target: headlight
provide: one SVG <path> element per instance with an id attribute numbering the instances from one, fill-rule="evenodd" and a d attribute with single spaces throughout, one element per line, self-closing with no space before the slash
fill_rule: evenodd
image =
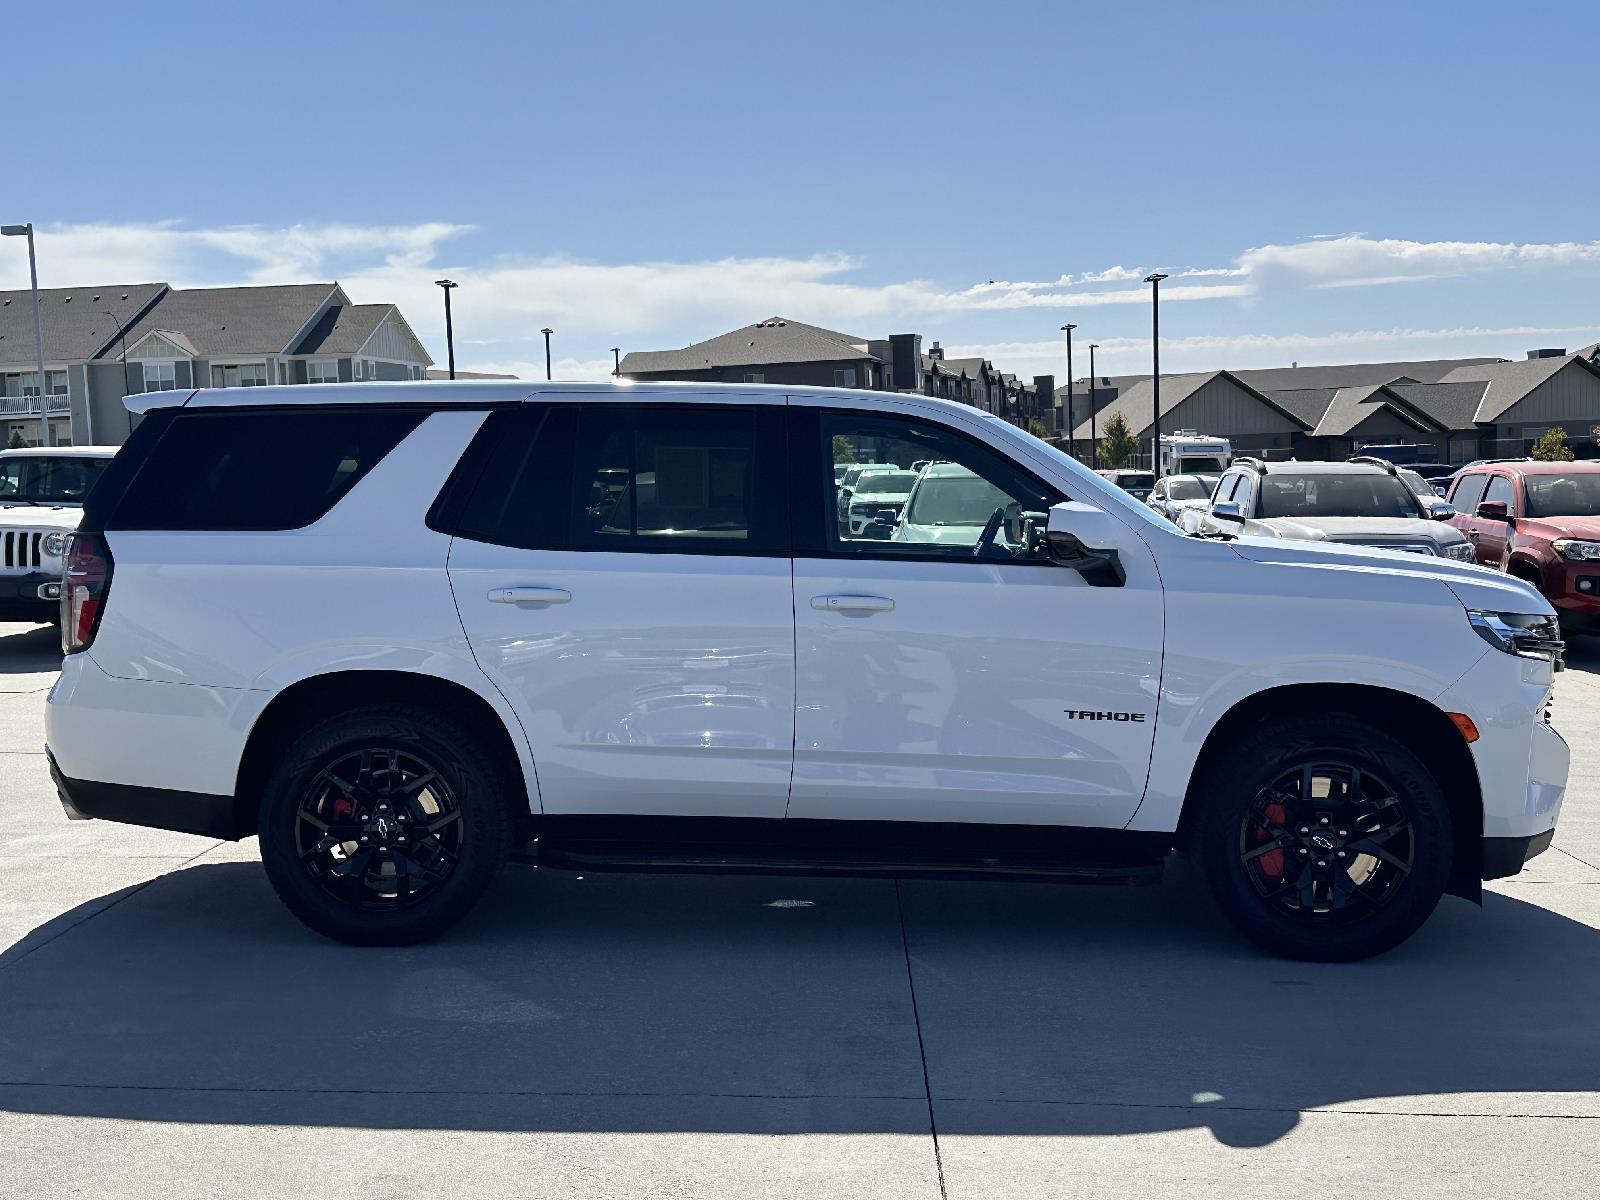
<path id="1" fill-rule="evenodd" d="M 1471 543 L 1465 541 L 1457 543 L 1443 545 L 1441 549 L 1442 556 L 1449 559 L 1461 561 L 1473 561 L 1475 557 L 1475 548 Z"/>
<path id="2" fill-rule="evenodd" d="M 1585 540 L 1561 538 L 1552 542 L 1553 548 L 1564 558 L 1575 561 L 1592 560 L 1600 560 L 1600 542 Z"/>
<path id="3" fill-rule="evenodd" d="M 62 557 L 66 551 L 69 534 L 62 532 L 56 531 L 46 533 L 42 539 L 41 546 L 45 554 L 54 557 Z"/>
<path id="4" fill-rule="evenodd" d="M 1562 665 L 1563 646 L 1556 618 L 1552 616 L 1520 614 L 1468 609 L 1469 622 L 1478 635 L 1495 648 L 1509 654 L 1553 661 L 1559 670 Z"/>

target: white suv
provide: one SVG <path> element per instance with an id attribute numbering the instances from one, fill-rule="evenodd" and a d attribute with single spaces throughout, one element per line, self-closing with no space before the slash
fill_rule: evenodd
<path id="1" fill-rule="evenodd" d="M 85 497 L 116 452 L 117 447 L 59 446 L 0 449 L 0 620 L 46 622 L 56 620 L 60 609 L 60 586 L 67 538 L 79 522 Z"/>
<path id="2" fill-rule="evenodd" d="M 1551 606 L 1524 582 L 1435 558 L 1281 540 L 1192 538 L 1047 444 L 970 407 L 904 394 L 752 387 L 405 383 L 149 393 L 129 401 L 153 407 L 95 490 L 72 548 L 62 612 L 66 662 L 48 703 L 47 748 L 67 812 L 230 838 L 259 834 L 264 869 L 287 906 L 313 929 L 354 943 L 409 943 L 439 932 L 468 911 L 515 846 L 536 837 L 538 862 L 554 867 L 1150 881 L 1176 846 L 1194 856 L 1227 917 L 1262 946 L 1289 956 L 1345 960 L 1389 949 L 1418 928 L 1446 890 L 1476 899 L 1481 879 L 1513 874 L 1552 840 L 1569 754 L 1543 716 L 1560 655 Z M 842 448 L 885 464 L 951 464 L 993 489 L 993 511 L 952 541 L 855 538 L 837 522 L 833 463 Z"/>

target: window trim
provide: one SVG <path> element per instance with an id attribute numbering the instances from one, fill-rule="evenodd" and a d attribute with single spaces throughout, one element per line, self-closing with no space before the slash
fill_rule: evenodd
<path id="1" fill-rule="evenodd" d="M 832 479 L 831 464 L 825 460 L 822 423 L 825 416 L 873 420 L 899 421 L 938 431 L 1002 460 L 1045 493 L 1071 499 L 1012 455 L 956 427 L 923 416 L 899 411 L 858 408 L 795 406 L 790 407 L 790 517 L 795 560 L 841 562 L 950 563 L 990 569 L 999 566 L 1060 568 L 1049 558 L 1004 560 L 955 554 L 910 551 L 882 552 L 863 540 L 861 550 L 834 550 L 827 536 L 825 505 L 812 503 L 815 480 Z"/>
<path id="2" fill-rule="evenodd" d="M 1495 486 L 1496 482 L 1502 482 L 1509 491 L 1510 495 L 1507 505 L 1509 516 L 1515 517 L 1523 506 L 1520 502 L 1519 491 L 1515 477 L 1505 472 L 1488 472 L 1489 479 L 1479 503 L 1489 502 L 1489 490 Z"/>

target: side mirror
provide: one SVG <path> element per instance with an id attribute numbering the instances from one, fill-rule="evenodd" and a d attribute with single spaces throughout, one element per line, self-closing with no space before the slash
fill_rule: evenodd
<path id="1" fill-rule="evenodd" d="M 1046 526 L 1046 542 L 1050 556 L 1056 563 L 1078 571 L 1090 586 L 1122 586 L 1127 579 L 1116 548 L 1127 533 L 1119 523 L 1098 507 L 1076 501 L 1065 501 L 1050 508 Z"/>
<path id="2" fill-rule="evenodd" d="M 1442 500 L 1433 500 L 1425 503 L 1425 507 L 1430 518 L 1437 521 L 1445 521 L 1456 515 L 1456 510 L 1452 504 Z"/>
<path id="3" fill-rule="evenodd" d="M 1507 503 L 1503 501 L 1484 501 L 1479 503 L 1476 509 L 1476 516 L 1485 520 L 1507 521 L 1511 519 Z"/>
<path id="4" fill-rule="evenodd" d="M 1224 501 L 1213 504 L 1210 511 L 1212 516 L 1219 519 L 1243 523 L 1245 519 L 1240 506 L 1236 501 Z"/>

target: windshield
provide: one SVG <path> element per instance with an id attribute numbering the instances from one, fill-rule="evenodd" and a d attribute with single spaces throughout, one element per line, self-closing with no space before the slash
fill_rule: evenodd
<path id="1" fill-rule="evenodd" d="M 1568 475 L 1555 475 L 1527 474 L 1523 476 L 1527 514 L 1531 516 L 1600 516 L 1600 472 Z"/>
<path id="2" fill-rule="evenodd" d="M 1415 495 L 1429 499 L 1436 499 L 1436 494 L 1432 486 L 1428 481 L 1415 471 L 1409 470 L 1402 470 L 1398 472 L 1400 478 Z"/>
<path id="3" fill-rule="evenodd" d="M 1216 457 L 1196 457 L 1184 455 L 1180 460 L 1181 467 L 1186 471 L 1201 473 L 1215 473 L 1219 474 L 1226 469 L 1226 464 Z"/>
<path id="4" fill-rule="evenodd" d="M 1201 480 L 1193 478 L 1176 478 L 1169 481 L 1168 486 L 1168 498 L 1174 500 L 1203 500 L 1209 497 L 1209 491 Z"/>
<path id="5" fill-rule="evenodd" d="M 931 526 L 984 526 L 996 509 L 1005 507 L 1009 500 L 1005 493 L 976 474 L 938 477 L 924 477 L 911 499 L 905 519 L 908 524 Z"/>
<path id="6" fill-rule="evenodd" d="M 34 455 L 17 455 L 0 459 L 0 501 L 31 501 L 44 504 L 81 504 L 89 489 L 110 462 L 110 458 L 94 458 Z"/>
<path id="7" fill-rule="evenodd" d="M 910 492 L 919 477 L 918 472 L 893 472 L 864 476 L 855 491 L 859 494 L 882 495 L 904 495 Z"/>
<path id="8" fill-rule="evenodd" d="M 1374 471 L 1348 474 L 1274 472 L 1262 478 L 1258 516 L 1266 518 L 1281 517 L 1321 517 L 1416 518 L 1420 516 L 1418 502 L 1409 489 L 1396 476 Z"/>

